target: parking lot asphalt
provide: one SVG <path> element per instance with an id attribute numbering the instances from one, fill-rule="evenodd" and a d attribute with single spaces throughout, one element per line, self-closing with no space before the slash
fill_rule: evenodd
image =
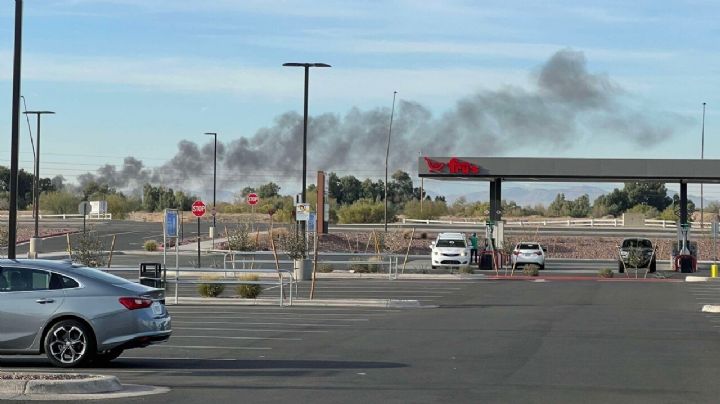
<path id="1" fill-rule="evenodd" d="M 437 294 L 437 308 L 417 309 L 189 305 L 171 306 L 174 334 L 167 344 L 131 350 L 106 367 L 85 369 L 79 371 L 115 375 L 124 383 L 166 386 L 172 389 L 165 395 L 122 399 L 113 402 L 144 403 L 154 402 L 193 403 L 279 402 L 350 403 L 385 402 L 408 403 L 577 403 L 715 403 L 720 392 L 714 376 L 720 373 L 720 315 L 699 312 L 703 304 L 720 302 L 720 283 L 651 282 L 523 281 L 465 281 L 461 282 L 393 283 L 393 288 L 408 288 L 409 294 Z M 1 357 L 0 368 L 5 371 L 53 371 L 42 357 Z M 389 287 L 387 282 L 377 282 L 377 287 Z"/>

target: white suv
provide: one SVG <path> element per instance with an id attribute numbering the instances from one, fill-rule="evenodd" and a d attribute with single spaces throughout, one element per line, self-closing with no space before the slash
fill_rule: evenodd
<path id="1" fill-rule="evenodd" d="M 432 253 L 431 257 L 433 269 L 440 267 L 456 267 L 469 265 L 470 261 L 470 248 L 464 233 L 440 233 L 431 245 Z"/>

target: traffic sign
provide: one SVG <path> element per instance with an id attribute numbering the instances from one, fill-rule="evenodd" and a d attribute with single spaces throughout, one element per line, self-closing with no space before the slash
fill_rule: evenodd
<path id="1" fill-rule="evenodd" d="M 91 204 L 87 201 L 81 201 L 78 207 L 78 210 L 79 214 L 86 215 L 90 214 L 92 212 L 92 208 Z"/>
<path id="2" fill-rule="evenodd" d="M 247 203 L 250 205 L 255 205 L 259 202 L 259 198 L 257 194 L 255 193 L 251 193 L 247 195 Z"/>
<path id="3" fill-rule="evenodd" d="M 204 216 L 206 212 L 206 206 L 204 202 L 200 200 L 196 201 L 192 204 L 192 214 L 198 218 Z"/>
<path id="4" fill-rule="evenodd" d="M 299 221 L 306 221 L 309 219 L 310 209 L 310 205 L 306 203 L 301 203 L 297 205 L 296 206 L 296 220 Z"/>
<path id="5" fill-rule="evenodd" d="M 165 209 L 165 236 L 170 237 L 178 237 L 178 210 L 174 209 Z"/>

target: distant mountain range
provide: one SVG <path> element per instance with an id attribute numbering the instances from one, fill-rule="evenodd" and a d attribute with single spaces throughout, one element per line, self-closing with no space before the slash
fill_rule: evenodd
<path id="1" fill-rule="evenodd" d="M 539 204 L 546 206 L 550 204 L 556 197 L 560 193 L 564 193 L 566 200 L 573 200 L 585 194 L 589 196 L 591 203 L 599 196 L 612 191 L 597 187 L 584 185 L 559 188 L 547 188 L 519 187 L 515 186 L 503 187 L 502 192 L 502 199 L 509 201 L 513 201 L 522 206 L 533 206 Z M 446 199 L 450 204 L 461 197 L 465 197 L 469 201 L 489 201 L 489 190 L 462 194 L 447 195 Z"/>

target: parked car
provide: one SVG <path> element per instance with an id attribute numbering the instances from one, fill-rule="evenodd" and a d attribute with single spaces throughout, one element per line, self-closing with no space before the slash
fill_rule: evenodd
<path id="1" fill-rule="evenodd" d="M 516 244 L 511 255 L 511 261 L 513 265 L 518 266 L 518 265 L 533 264 L 538 265 L 540 269 L 544 269 L 545 263 L 546 250 L 537 242 L 521 242 Z"/>
<path id="2" fill-rule="evenodd" d="M 623 274 L 626 267 L 635 268 L 635 264 L 639 268 L 649 268 L 650 273 L 656 272 L 656 257 L 654 253 L 655 249 L 650 239 L 644 238 L 624 238 L 619 248 L 618 271 Z M 631 263 L 631 252 L 635 252 L 638 258 L 637 262 Z"/>
<path id="3" fill-rule="evenodd" d="M 66 261 L 34 260 L 15 260 L 1 259 L 0 264 L 0 354 L 45 354 L 53 365 L 60 367 L 79 367 L 92 361 L 101 362 L 114 360 L 126 349 L 143 347 L 167 341 L 171 334 L 171 318 L 162 302 L 163 290 L 138 284 L 110 274 Z"/>
<path id="4" fill-rule="evenodd" d="M 440 233 L 431 245 L 431 257 L 433 270 L 439 267 L 456 267 L 469 265 L 470 253 L 470 249 L 465 234 L 461 233 Z"/>

